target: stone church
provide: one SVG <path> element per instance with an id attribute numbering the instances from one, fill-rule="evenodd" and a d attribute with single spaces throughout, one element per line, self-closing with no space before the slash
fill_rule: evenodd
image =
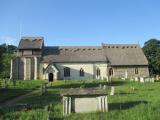
<path id="1" fill-rule="evenodd" d="M 75 80 L 84 79 L 108 79 L 108 77 L 121 78 L 145 77 L 149 76 L 148 66 L 148 62 L 140 46 L 136 44 L 103 44 L 100 46 L 44 46 L 44 37 L 22 37 L 18 46 L 16 58 L 11 61 L 11 79 L 22 80 L 42 79 L 50 81 L 65 79 L 71 79 Z"/>

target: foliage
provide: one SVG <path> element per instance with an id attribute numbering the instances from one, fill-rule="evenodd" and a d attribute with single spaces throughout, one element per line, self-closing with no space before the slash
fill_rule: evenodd
<path id="1" fill-rule="evenodd" d="M 15 57 L 14 53 L 16 50 L 16 46 L 12 45 L 9 45 L 4 44 L 0 45 L 0 69 L 1 67 L 0 72 L 0 78 L 9 78 L 10 76 L 10 65 L 11 59 Z"/>
<path id="2" fill-rule="evenodd" d="M 149 70 L 151 75 L 160 75 L 160 41 L 156 39 L 151 39 L 146 42 L 145 43 L 143 49 L 144 52 L 149 62 Z"/>

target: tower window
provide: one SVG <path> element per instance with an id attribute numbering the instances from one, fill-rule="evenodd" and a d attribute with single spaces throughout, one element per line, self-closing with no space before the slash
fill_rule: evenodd
<path id="1" fill-rule="evenodd" d="M 139 74 L 138 68 L 135 68 L 135 74 Z"/>

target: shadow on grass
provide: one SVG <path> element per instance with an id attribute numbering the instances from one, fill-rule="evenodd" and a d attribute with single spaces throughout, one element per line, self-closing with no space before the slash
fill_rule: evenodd
<path id="1" fill-rule="evenodd" d="M 8 88 L 4 89 L 5 88 L 1 89 L 0 90 L 0 107 L 2 103 L 3 105 L 3 103 L 8 101 L 19 96 L 26 94 L 30 92 L 31 92 L 31 90 L 25 89 L 16 89 Z"/>
<path id="2" fill-rule="evenodd" d="M 117 81 L 113 80 L 111 83 L 107 83 L 109 87 L 110 86 L 119 86 L 127 84 L 127 82 L 126 81 L 116 80 Z"/>
<path id="3" fill-rule="evenodd" d="M 50 86 L 49 88 L 55 89 L 59 88 L 63 89 L 72 88 L 81 88 L 79 87 L 84 86 L 84 88 L 98 87 L 99 87 L 101 83 L 102 86 L 104 85 L 108 85 L 108 83 L 106 82 L 102 83 L 95 82 L 97 83 L 78 83 L 68 84 L 64 84 L 60 85 Z"/>
<path id="4" fill-rule="evenodd" d="M 120 86 L 128 83 L 125 81 L 119 81 L 121 80 L 117 81 L 119 80 L 114 81 L 116 80 L 113 81 L 110 83 L 106 81 L 104 82 L 97 82 L 99 81 L 88 83 L 83 82 L 81 83 L 70 83 L 72 84 L 65 83 L 67 84 L 63 83 L 65 84 L 57 85 L 49 86 L 49 88 L 56 89 L 60 89 L 75 88 L 80 88 L 82 86 L 85 88 L 100 87 L 100 84 L 102 86 L 106 85 L 107 86 Z"/>
<path id="5" fill-rule="evenodd" d="M 13 113 L 11 112 L 17 112 L 22 111 L 20 112 L 25 111 L 23 112 L 28 111 L 39 109 L 45 109 L 49 110 L 51 107 L 55 107 L 53 106 L 61 101 L 61 97 L 60 97 L 59 93 L 55 92 L 47 92 L 46 94 L 42 95 L 35 95 L 25 98 L 24 100 L 19 102 L 15 105 L 13 105 L 9 107 L 0 107 L 0 117 L 1 115 L 5 116 L 6 112 L 8 114 L 9 112 Z"/>
<path id="6" fill-rule="evenodd" d="M 120 103 L 109 103 L 109 110 L 124 110 L 129 109 L 136 106 L 140 104 L 146 104 L 149 102 L 145 101 L 130 101 L 132 102 Z"/>

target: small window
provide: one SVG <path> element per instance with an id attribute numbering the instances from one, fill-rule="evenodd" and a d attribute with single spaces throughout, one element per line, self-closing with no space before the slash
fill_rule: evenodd
<path id="1" fill-rule="evenodd" d="M 80 72 L 80 77 L 84 77 L 84 71 L 81 67 Z"/>
<path id="2" fill-rule="evenodd" d="M 70 75 L 70 68 L 66 67 L 64 69 L 64 77 L 69 77 Z"/>
<path id="3" fill-rule="evenodd" d="M 100 70 L 101 69 L 97 68 L 96 73 L 97 77 L 101 76 L 100 75 Z"/>
<path id="4" fill-rule="evenodd" d="M 139 74 L 138 68 L 135 68 L 135 74 Z"/>

